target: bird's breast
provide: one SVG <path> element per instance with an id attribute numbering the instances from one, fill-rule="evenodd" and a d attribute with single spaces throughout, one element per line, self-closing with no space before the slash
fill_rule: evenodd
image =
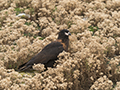
<path id="1" fill-rule="evenodd" d="M 63 46 L 64 50 L 68 49 L 67 48 L 66 44 L 61 41 L 63 40 L 58 39 L 57 41 L 61 43 Z"/>

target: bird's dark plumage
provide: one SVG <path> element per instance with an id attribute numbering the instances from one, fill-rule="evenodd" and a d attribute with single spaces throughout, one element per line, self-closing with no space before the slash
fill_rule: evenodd
<path id="1" fill-rule="evenodd" d="M 65 29 L 64 29 L 58 33 L 58 39 L 56 41 L 52 42 L 46 46 L 40 51 L 42 52 L 40 52 L 26 63 L 25 63 L 21 65 L 20 65 L 18 69 L 21 71 L 24 71 L 28 69 L 34 65 L 35 64 L 41 63 L 45 65 L 47 67 L 53 67 L 53 65 L 55 61 L 56 60 L 58 55 L 59 55 L 59 52 L 60 54 L 63 50 L 68 51 L 69 39 L 69 35 L 71 35 L 69 31 Z"/>

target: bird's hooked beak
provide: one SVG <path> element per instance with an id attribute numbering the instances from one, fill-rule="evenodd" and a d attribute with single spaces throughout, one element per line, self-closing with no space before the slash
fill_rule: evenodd
<path id="1" fill-rule="evenodd" d="M 72 34 L 70 32 L 66 33 L 68 32 L 65 32 L 65 35 L 70 36 Z"/>

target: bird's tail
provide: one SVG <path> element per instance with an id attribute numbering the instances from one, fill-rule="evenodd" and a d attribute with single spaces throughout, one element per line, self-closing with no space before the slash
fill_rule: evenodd
<path id="1" fill-rule="evenodd" d="M 25 63 L 23 64 L 18 67 L 18 71 L 24 71 L 32 67 L 32 65 L 27 65 L 27 63 Z"/>

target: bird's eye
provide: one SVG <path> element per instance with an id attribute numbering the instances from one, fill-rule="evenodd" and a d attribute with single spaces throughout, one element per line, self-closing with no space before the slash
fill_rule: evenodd
<path id="1" fill-rule="evenodd" d="M 68 36 L 72 34 L 69 32 L 65 32 L 65 36 L 66 35 Z"/>

